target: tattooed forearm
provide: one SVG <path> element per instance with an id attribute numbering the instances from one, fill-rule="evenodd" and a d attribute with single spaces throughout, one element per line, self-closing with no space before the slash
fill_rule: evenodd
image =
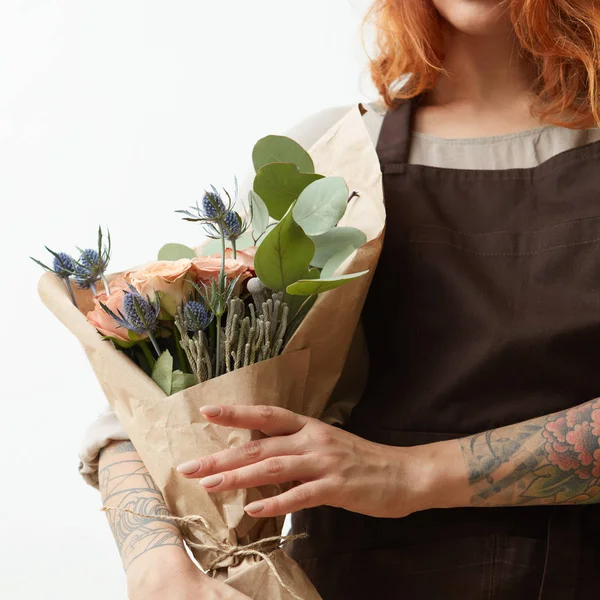
<path id="1" fill-rule="evenodd" d="M 181 534 L 177 527 L 155 517 L 169 515 L 161 493 L 140 458 L 131 442 L 118 442 L 113 444 L 101 453 L 99 477 L 101 494 L 105 506 L 125 509 L 148 516 L 138 516 L 130 513 L 114 511 L 107 512 L 107 516 L 120 553 L 125 571 L 136 560 L 152 550 L 166 546 L 175 546 L 185 552 Z"/>
<path id="2" fill-rule="evenodd" d="M 461 441 L 461 448 L 468 472 L 472 504 L 488 506 L 542 504 L 576 504 L 600 502 L 600 398 L 579 406 L 562 412 L 466 438 Z"/>

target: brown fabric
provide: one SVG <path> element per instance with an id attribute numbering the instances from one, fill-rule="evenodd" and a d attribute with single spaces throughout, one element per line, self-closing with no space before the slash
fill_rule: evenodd
<path id="1" fill-rule="evenodd" d="M 383 251 L 362 316 L 370 354 L 370 372 L 366 392 L 344 427 L 365 438 L 385 444 L 407 446 L 460 437 L 566 409 L 600 396 L 598 350 L 600 331 L 600 142 L 563 152 L 535 168 L 485 171 L 438 168 L 407 164 L 415 98 L 387 113 L 377 147 L 384 177 L 387 229 Z M 593 597 L 595 570 L 589 567 L 600 563 L 598 506 L 471 508 L 426 511 L 401 519 L 378 519 L 324 506 L 294 514 L 292 533 L 309 532 L 309 539 L 293 543 L 287 550 L 299 561 L 325 600 L 351 600 L 365 597 L 463 600 L 496 599 L 570 600 Z"/>

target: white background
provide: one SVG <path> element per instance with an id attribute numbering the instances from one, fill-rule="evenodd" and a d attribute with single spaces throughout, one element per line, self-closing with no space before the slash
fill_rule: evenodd
<path id="1" fill-rule="evenodd" d="M 2 416 L 0 423 L 0 596 L 4 600 L 118 600 L 127 597 L 120 561 L 95 489 L 86 486 L 77 471 L 77 453 L 86 426 L 102 408 L 105 401 L 76 339 L 40 304 L 35 287 L 41 271 L 27 256 L 48 259 L 42 245 L 73 252 L 75 246 L 93 246 L 98 224 L 110 227 L 114 242 L 113 271 L 155 258 L 159 246 L 172 240 L 194 245 L 199 239 L 199 228 L 179 220 L 173 211 L 196 201 L 206 185 L 230 186 L 234 173 L 242 178 L 249 168 L 252 145 L 263 135 L 282 132 L 320 109 L 376 98 L 366 71 L 367 58 L 360 37 L 360 23 L 370 0 L 69 0 L 0 0 L 0 118 L 1 288 Z"/>

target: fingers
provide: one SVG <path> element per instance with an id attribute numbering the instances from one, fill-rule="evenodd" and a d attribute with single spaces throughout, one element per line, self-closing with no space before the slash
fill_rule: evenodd
<path id="1" fill-rule="evenodd" d="M 280 456 L 267 459 L 258 463 L 203 478 L 199 482 L 209 492 L 222 492 L 232 490 L 252 488 L 270 484 L 280 484 L 295 481 L 306 481 L 320 476 L 318 464 L 304 456 Z"/>
<path id="2" fill-rule="evenodd" d="M 224 450 L 211 455 L 184 463 L 177 467 L 178 471 L 188 478 L 199 478 L 239 468 L 243 466 L 256 463 L 274 457 L 292 455 L 300 453 L 300 444 L 295 436 L 283 436 L 251 441 L 239 447 Z"/>
<path id="3" fill-rule="evenodd" d="M 290 435 L 297 432 L 305 426 L 309 418 L 279 407 L 265 406 L 206 406 L 199 409 L 210 422 L 225 426 L 258 430 L 270 436 Z"/>
<path id="4" fill-rule="evenodd" d="M 284 515 L 303 509 L 327 504 L 327 499 L 330 492 L 330 484 L 324 480 L 318 480 L 301 484 L 295 487 L 290 490 L 276 496 L 251 503 L 245 507 L 245 511 L 252 516 L 261 517 L 270 517 Z"/>

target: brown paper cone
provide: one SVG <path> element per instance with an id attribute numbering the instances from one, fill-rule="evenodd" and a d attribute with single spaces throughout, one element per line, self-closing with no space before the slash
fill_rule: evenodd
<path id="1" fill-rule="evenodd" d="M 321 295 L 280 356 L 218 377 L 168 397 L 141 369 L 99 335 L 82 314 L 91 308 L 91 295 L 77 292 L 81 312 L 72 305 L 64 285 L 56 276 L 48 272 L 40 279 L 39 292 L 44 303 L 80 340 L 105 394 L 163 495 L 170 511 L 177 516 L 202 515 L 209 526 L 210 532 L 194 531 L 191 542 L 214 545 L 215 540 L 235 546 L 243 545 L 281 533 L 283 518 L 256 519 L 247 515 L 242 508 L 249 502 L 275 494 L 287 486 L 265 486 L 253 489 L 209 494 L 195 480 L 185 479 L 174 468 L 182 462 L 243 444 L 260 436 L 258 432 L 214 426 L 202 417 L 199 408 L 208 404 L 273 405 L 318 418 L 323 412 L 340 377 L 381 249 L 385 216 L 378 158 L 357 105 L 310 149 L 318 173 L 343 177 L 351 189 L 360 195 L 352 200 L 341 225 L 358 227 L 367 234 L 368 242 L 351 256 L 338 272 L 346 274 L 369 269 L 370 274 L 342 287 Z M 294 596 L 307 600 L 319 600 L 319 595 L 298 565 L 281 548 L 270 555 L 282 580 L 292 593 L 282 586 L 270 567 L 259 556 L 223 557 L 215 551 L 193 548 L 194 555 L 203 567 L 219 560 L 213 575 L 252 598 L 291 600 Z"/>

